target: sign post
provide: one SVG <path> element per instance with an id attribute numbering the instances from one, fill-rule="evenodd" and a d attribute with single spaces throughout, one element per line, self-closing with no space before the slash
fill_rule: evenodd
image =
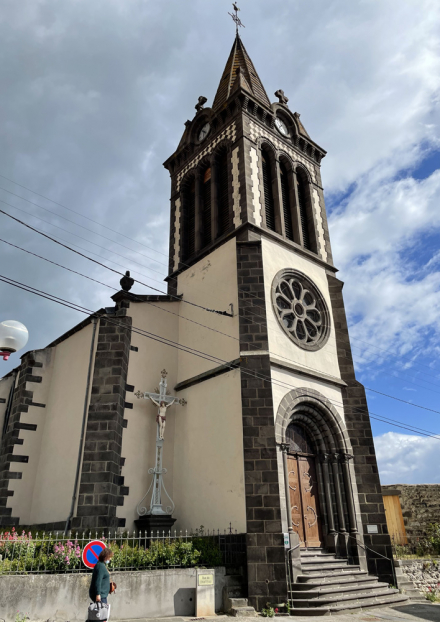
<path id="1" fill-rule="evenodd" d="M 85 566 L 90 569 L 93 569 L 98 561 L 99 555 L 106 547 L 105 543 L 99 540 L 95 540 L 88 543 L 84 548 L 82 555 L 82 560 Z"/>
<path id="2" fill-rule="evenodd" d="M 215 616 L 215 569 L 196 569 L 196 607 L 195 616 L 198 617 Z"/>

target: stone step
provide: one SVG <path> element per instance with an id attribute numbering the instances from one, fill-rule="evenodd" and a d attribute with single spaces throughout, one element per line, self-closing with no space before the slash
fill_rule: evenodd
<path id="1" fill-rule="evenodd" d="M 340 563 L 336 563 L 320 564 L 311 564 L 305 565 L 301 564 L 302 571 L 309 575 L 319 573 L 317 574 L 336 572 L 352 572 L 360 569 L 360 565 L 349 565 L 346 563 Z"/>
<path id="2" fill-rule="evenodd" d="M 253 607 L 247 606 L 245 607 L 241 607 L 233 608 L 229 611 L 229 615 L 236 617 L 256 617 L 257 613 Z"/>
<path id="3" fill-rule="evenodd" d="M 230 598 L 231 609 L 232 608 L 237 608 L 246 607 L 248 606 L 248 602 L 247 598 L 239 597 L 235 598 Z"/>
<path id="4" fill-rule="evenodd" d="M 314 556 L 324 556 L 333 555 L 333 553 L 328 552 L 322 549 L 304 549 L 300 551 L 300 553 L 301 557 Z"/>
<path id="5" fill-rule="evenodd" d="M 369 576 L 367 571 L 358 570 L 360 566 L 348 566 L 345 571 L 324 572 L 312 572 L 300 575 L 297 577 L 297 581 L 301 583 L 310 582 L 315 582 L 319 580 L 326 582 L 328 581 L 334 583 L 334 579 L 339 579 L 345 578 L 353 580 L 362 580 L 357 577 L 362 577 Z"/>
<path id="6" fill-rule="evenodd" d="M 408 600 L 406 596 L 402 594 L 392 594 L 376 598 L 364 599 L 357 601 L 351 601 L 335 605 L 330 605 L 318 607 L 293 607 L 290 612 L 290 615 L 295 616 L 309 616 L 330 615 L 334 613 L 338 613 L 343 611 L 348 612 L 378 607 L 382 607 L 392 605 L 399 603 L 407 602 Z"/>
<path id="7" fill-rule="evenodd" d="M 334 557 L 336 556 L 324 557 L 311 556 L 306 558 L 301 558 L 301 562 L 302 566 L 307 567 L 311 565 L 318 565 L 327 566 L 333 564 L 348 565 L 348 561 L 344 559 L 340 558 Z"/>
<path id="8" fill-rule="evenodd" d="M 308 598 L 296 599 L 291 599 L 294 607 L 320 606 L 330 604 L 342 604 L 351 601 L 360 601 L 364 599 L 381 598 L 393 594 L 399 594 L 399 590 L 389 588 L 385 584 L 385 588 L 373 589 L 355 592 L 326 594 L 327 595 L 317 595 L 310 599 L 308 593 L 304 593 L 303 596 Z"/>
<path id="9" fill-rule="evenodd" d="M 293 585 L 295 592 L 326 588 L 334 590 L 337 589 L 343 589 L 346 587 L 352 587 L 376 585 L 378 581 L 377 577 L 365 576 L 345 579 L 335 579 L 331 581 L 305 582 L 298 582 Z"/>
<path id="10" fill-rule="evenodd" d="M 367 593 L 368 591 L 387 590 L 389 586 L 384 582 L 379 582 L 376 580 L 371 582 L 354 585 L 352 584 L 346 585 L 328 586 L 328 585 L 316 587 L 309 590 L 292 590 L 290 593 L 292 599 L 318 598 L 321 596 L 326 596 L 330 594 L 335 595 L 336 599 L 340 594 L 361 593 Z"/>

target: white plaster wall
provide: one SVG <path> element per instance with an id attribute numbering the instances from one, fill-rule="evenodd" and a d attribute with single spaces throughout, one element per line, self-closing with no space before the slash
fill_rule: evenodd
<path id="1" fill-rule="evenodd" d="M 47 409 L 33 406 L 29 406 L 27 413 L 21 413 L 20 423 L 37 424 L 37 430 L 20 430 L 19 438 L 23 440 L 23 445 L 14 445 L 13 455 L 28 455 L 28 463 L 12 462 L 10 471 L 22 473 L 22 479 L 13 479 L 9 481 L 9 489 L 14 495 L 8 498 L 7 507 L 12 507 L 12 516 L 19 517 L 21 524 L 31 524 L 32 502 L 36 478 L 41 452 L 41 446 L 47 414 Z M 51 384 L 53 357 L 53 348 L 34 351 L 34 360 L 43 364 L 42 368 L 34 367 L 32 374 L 43 378 L 41 383 L 26 383 L 26 390 L 33 391 L 32 401 L 46 405 Z M 53 470 L 57 469 L 56 461 L 53 461 L 52 456 L 46 456 L 43 458 L 50 462 Z"/>
<path id="2" fill-rule="evenodd" d="M 202 524 L 210 528 L 226 528 L 230 522 L 240 531 L 245 529 L 245 512 L 240 378 L 239 371 L 233 371 L 195 385 L 178 393 L 179 398 L 185 397 L 187 406 L 174 405 L 168 410 L 165 437 L 163 465 L 168 471 L 164 478 L 165 485 L 176 506 L 174 515 L 178 520 L 175 529 L 197 528 Z M 147 470 L 154 466 L 155 452 L 157 408 L 148 400 L 139 400 L 131 393 L 127 393 L 126 401 L 133 402 L 133 409 L 124 410 L 128 425 L 123 434 L 122 455 L 126 460 L 122 471 L 129 494 L 117 511 L 118 517 L 126 519 L 126 528 L 132 530 L 138 516 L 135 508 L 150 486 L 151 478 Z M 173 395 L 176 382 L 194 377 L 199 371 L 193 357 L 181 359 L 176 349 L 133 333 L 131 344 L 139 348 L 138 353 L 131 351 L 127 383 L 135 386 L 135 391 L 155 390 L 159 383 L 161 370 L 166 367 L 168 388 Z M 194 343 L 202 329 L 185 321 L 178 314 L 188 314 L 188 305 L 177 303 L 131 303 L 129 311 L 135 327 L 150 329 L 154 325 L 154 333 L 176 342 Z M 204 329 L 206 345 L 215 348 L 220 340 L 214 332 Z M 228 360 L 238 356 L 238 344 L 234 352 L 223 351 Z M 211 279 L 202 273 L 200 277 L 203 285 L 205 280 L 212 286 L 217 277 Z M 224 318 L 215 315 L 211 321 L 217 326 Z M 225 318 L 236 323 L 236 318 Z"/>
<path id="3" fill-rule="evenodd" d="M 325 269 L 309 259 L 289 250 L 276 242 L 262 237 L 262 243 L 264 276 L 267 311 L 269 350 L 272 355 L 279 358 L 284 362 L 290 362 L 302 366 L 306 369 L 313 370 L 340 378 L 340 372 L 337 357 L 334 325 L 331 310 L 331 302 Z M 305 274 L 318 288 L 327 304 L 330 318 L 330 335 L 328 341 L 320 350 L 313 352 L 304 350 L 291 341 L 278 322 L 272 303 L 272 283 L 275 276 L 279 271 L 286 268 L 290 268 L 298 270 Z"/>
<path id="4" fill-rule="evenodd" d="M 0 435 L 1 435 L 3 428 L 6 410 L 12 384 L 16 376 L 12 375 L 7 378 L 0 379 L 0 400 L 4 400 L 4 402 L 0 402 Z"/>
<path id="5" fill-rule="evenodd" d="M 179 325 L 179 344 L 190 347 L 208 355 L 212 355 L 221 360 L 213 362 L 182 351 L 178 351 L 178 383 L 222 364 L 221 361 L 230 361 L 239 357 L 238 325 L 238 306 L 236 244 L 235 239 L 231 239 L 181 274 L 178 278 L 178 293 L 183 295 L 183 299 L 210 309 L 230 311 L 229 305 L 233 303 L 234 317 L 222 316 L 181 302 Z"/>
<path id="6" fill-rule="evenodd" d="M 51 365 L 52 369 L 50 384 L 44 375 L 42 385 L 36 385 L 46 390 L 45 397 L 40 400 L 34 396 L 34 401 L 46 402 L 46 408 L 32 408 L 37 415 L 45 413 L 45 417 L 38 458 L 32 466 L 35 471 L 35 485 L 31 496 L 32 502 L 28 524 L 36 524 L 66 520 L 70 511 L 77 463 L 88 371 L 90 350 L 93 331 L 91 323 L 52 349 Z M 97 327 L 94 346 L 95 351 L 99 327 Z M 94 361 L 92 361 L 92 382 Z M 23 477 L 30 477 L 26 471 Z"/>
<path id="7" fill-rule="evenodd" d="M 137 399 L 133 393 L 127 393 L 125 400 L 133 403 L 133 409 L 126 409 L 124 416 L 128 422 L 127 428 L 123 430 L 122 443 L 122 457 L 126 458 L 122 473 L 125 479 L 123 484 L 129 487 L 129 495 L 124 498 L 124 505 L 117 508 L 117 517 L 126 519 L 126 528 L 130 530 L 134 529 L 134 520 L 139 518 L 136 511 L 137 505 L 147 491 L 151 481 L 148 469 L 155 464 L 156 421 L 157 409 L 150 400 Z M 173 348 L 133 332 L 131 345 L 139 348 L 138 352 L 130 351 L 127 383 L 135 386 L 135 391 L 153 391 L 159 385 L 161 370 L 165 368 L 168 372 L 167 381 L 169 391 L 174 394 L 174 387 L 177 381 L 177 350 Z M 181 302 L 131 303 L 128 312 L 132 317 L 133 326 L 153 332 L 159 336 L 177 342 L 179 337 L 179 310 Z M 184 409 L 176 404 L 168 410 L 166 425 L 163 464 L 169 471 L 164 477 L 164 483 L 171 496 L 173 492 L 173 445 L 175 441 L 175 419 L 181 417 Z"/>
<path id="8" fill-rule="evenodd" d="M 343 420 L 345 421 L 344 412 L 342 406 L 342 398 L 341 389 L 336 386 L 317 379 L 307 378 L 292 371 L 282 369 L 272 366 L 271 370 L 274 411 L 274 419 L 276 417 L 279 406 L 283 398 L 293 389 L 303 388 L 314 389 L 330 400 L 332 404 L 336 409 Z"/>
<path id="9" fill-rule="evenodd" d="M 176 504 L 175 515 L 178 519 L 176 529 L 190 529 L 203 525 L 209 529 L 226 529 L 232 522 L 232 527 L 240 532 L 246 532 L 243 443 L 242 428 L 240 371 L 235 370 L 197 384 L 178 393 L 189 402 L 175 420 L 174 465 L 174 500 Z"/>

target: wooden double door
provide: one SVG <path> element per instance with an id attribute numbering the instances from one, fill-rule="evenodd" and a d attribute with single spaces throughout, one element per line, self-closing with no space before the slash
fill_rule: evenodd
<path id="1" fill-rule="evenodd" d="M 322 529 L 318 493 L 318 485 L 316 472 L 315 457 L 302 455 L 287 455 L 290 498 L 290 503 L 293 531 L 298 533 L 301 545 L 301 547 L 322 547 Z"/>

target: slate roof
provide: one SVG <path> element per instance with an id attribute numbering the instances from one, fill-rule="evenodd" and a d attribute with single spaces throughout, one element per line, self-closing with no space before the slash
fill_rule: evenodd
<path id="1" fill-rule="evenodd" d="M 247 53 L 245 48 L 238 33 L 237 34 L 232 49 L 224 70 L 212 107 L 215 112 L 222 108 L 229 98 L 232 92 L 239 86 L 245 89 L 261 103 L 267 107 L 270 107 L 270 101 L 260 79 L 250 58 Z"/>

